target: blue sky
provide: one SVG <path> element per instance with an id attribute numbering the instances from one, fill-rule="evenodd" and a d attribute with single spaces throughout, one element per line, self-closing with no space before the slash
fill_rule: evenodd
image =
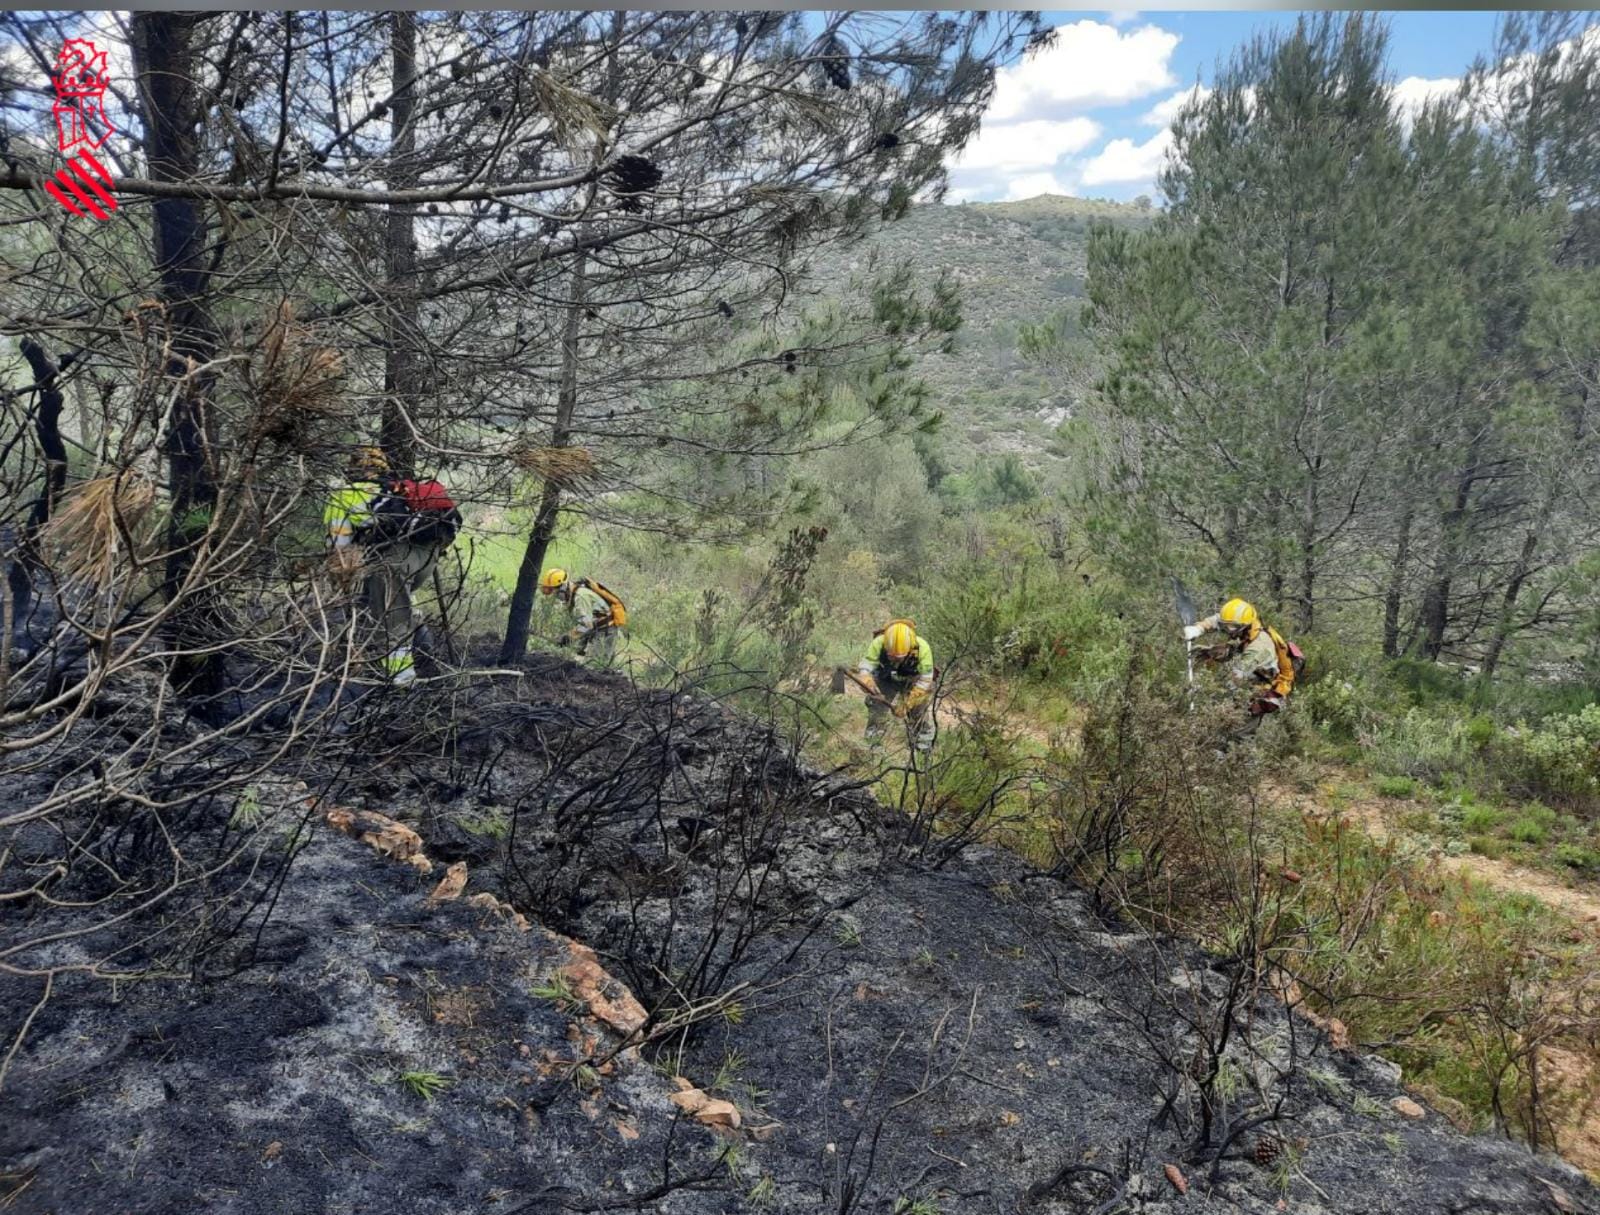
<path id="1" fill-rule="evenodd" d="M 1142 194 L 1155 195 L 1154 178 L 1167 142 L 1166 127 L 1190 88 L 1211 83 L 1216 62 L 1258 30 L 1294 24 L 1295 12 L 1179 12 L 1055 13 L 1046 18 L 1059 29 L 1056 47 L 1003 69 L 983 130 L 952 164 L 950 201 L 1026 198 L 1045 192 L 1127 200 Z M 1390 27 L 1389 63 L 1400 103 L 1414 106 L 1433 94 L 1449 91 L 1474 59 L 1491 48 L 1498 13 L 1472 11 L 1417 11 L 1383 14 Z"/>

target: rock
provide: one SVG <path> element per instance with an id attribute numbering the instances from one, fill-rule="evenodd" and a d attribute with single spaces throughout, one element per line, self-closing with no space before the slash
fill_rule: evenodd
<path id="1" fill-rule="evenodd" d="M 333 807 L 324 816 L 329 825 L 368 844 L 375 850 L 395 860 L 407 860 L 421 851 L 422 841 L 419 835 L 410 828 L 386 816 L 372 811 Z"/>
<path id="2" fill-rule="evenodd" d="M 1396 1112 L 1409 1119 L 1419 1120 L 1425 1117 L 1426 1113 L 1425 1109 L 1415 1101 L 1407 1097 L 1395 1097 L 1390 1105 Z"/>
<path id="3" fill-rule="evenodd" d="M 469 905 L 481 908 L 492 913 L 498 918 L 507 920 L 524 933 L 532 930 L 528 919 L 510 905 L 488 892 L 480 892 L 469 897 L 466 901 Z"/>
<path id="4" fill-rule="evenodd" d="M 1535 1178 L 1547 1189 L 1551 1203 L 1565 1215 L 1576 1215 L 1579 1209 L 1576 1203 L 1568 1192 L 1562 1186 L 1543 1178 Z"/>
<path id="5" fill-rule="evenodd" d="M 741 1123 L 741 1116 L 736 1106 L 725 1100 L 713 1098 L 705 1102 L 693 1115 L 702 1124 L 716 1128 L 737 1129 Z"/>
<path id="6" fill-rule="evenodd" d="M 704 1091 L 692 1086 L 669 1094 L 669 1099 L 673 1104 L 687 1113 L 693 1114 L 699 1111 L 710 1099 Z"/>
<path id="7" fill-rule="evenodd" d="M 1169 1182 L 1180 1195 L 1186 1195 L 1188 1191 L 1188 1183 L 1182 1172 L 1177 1165 L 1168 1163 L 1164 1167 L 1164 1172 Z"/>
<path id="8" fill-rule="evenodd" d="M 587 1004 L 590 1014 L 625 1037 L 632 1037 L 644 1024 L 649 1016 L 628 988 L 608 974 L 600 965 L 593 951 L 569 939 L 552 934 L 552 938 L 565 943 L 571 960 L 559 970 L 568 981 L 574 993 Z"/>
<path id="9" fill-rule="evenodd" d="M 702 1124 L 713 1128 L 736 1129 L 741 1125 L 741 1116 L 736 1106 L 725 1100 L 712 1097 L 701 1089 L 690 1087 L 669 1094 L 669 1101 Z"/>
<path id="10" fill-rule="evenodd" d="M 1404 1073 L 1401 1065 L 1376 1054 L 1368 1054 L 1361 1057 L 1361 1066 L 1378 1082 L 1387 1086 L 1399 1086 Z"/>
<path id="11" fill-rule="evenodd" d="M 469 874 L 465 862 L 457 861 L 448 867 L 444 876 L 426 900 L 431 904 L 458 899 L 466 886 Z"/>

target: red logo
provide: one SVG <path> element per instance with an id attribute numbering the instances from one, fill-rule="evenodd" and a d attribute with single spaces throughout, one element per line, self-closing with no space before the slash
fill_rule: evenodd
<path id="1" fill-rule="evenodd" d="M 56 98 L 53 109 L 58 131 L 58 147 L 65 155 L 78 151 L 44 188 L 55 200 L 72 213 L 106 220 L 117 205 L 109 190 L 114 181 L 90 149 L 100 149 L 114 130 L 104 112 L 103 97 L 109 86 L 107 55 L 88 40 L 70 39 L 64 44 L 57 60 L 57 71 L 52 77 Z"/>

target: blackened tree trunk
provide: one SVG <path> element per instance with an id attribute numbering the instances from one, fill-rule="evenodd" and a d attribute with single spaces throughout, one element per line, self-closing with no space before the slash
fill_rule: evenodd
<path id="1" fill-rule="evenodd" d="M 195 697 L 214 696 L 223 690 L 225 673 L 221 654 L 207 650 L 217 639 L 214 587 L 188 585 L 212 522 L 218 495 L 211 455 L 208 397 L 213 376 L 197 369 L 210 360 L 217 346 L 217 330 L 205 303 L 210 275 L 205 263 L 206 226 L 201 202 L 193 197 L 156 197 L 152 203 L 154 258 L 172 353 L 165 373 L 173 378 L 176 397 L 164 443 L 171 508 L 163 594 L 174 606 L 166 632 L 176 657 L 170 675 L 176 690 Z M 143 121 L 149 177 L 159 183 L 189 184 L 199 175 L 198 131 L 204 116 L 204 101 L 194 78 L 198 68 L 193 38 L 207 16 L 174 12 L 134 12 L 131 42 Z"/>
<path id="2" fill-rule="evenodd" d="M 415 457 L 414 419 L 419 398 L 419 311 L 416 276 L 415 204 L 390 203 L 386 216 L 385 387 L 380 442 L 395 467 L 411 470 Z M 393 96 L 391 115 L 390 188 L 403 188 L 416 184 L 416 136 L 414 120 L 416 69 L 416 13 L 408 10 L 390 13 Z"/>
<path id="3" fill-rule="evenodd" d="M 59 372 L 69 365 L 73 356 L 67 355 L 58 369 L 39 344 L 25 338 L 20 342 L 20 351 L 31 369 L 38 398 L 34 419 L 35 436 L 44 461 L 44 477 L 40 493 L 31 506 L 20 532 L 15 538 L 15 557 L 7 570 L 11 617 L 4 637 L 0 637 L 0 647 L 9 651 L 12 631 L 25 627 L 31 613 L 35 587 L 35 574 L 39 565 L 36 543 L 38 532 L 48 521 L 65 486 L 67 473 L 67 454 L 60 428 L 64 399 L 58 380 Z"/>
<path id="4" fill-rule="evenodd" d="M 1297 600 L 1299 629 L 1308 634 L 1313 628 L 1315 602 L 1317 531 L 1319 516 L 1319 481 L 1322 465 L 1321 455 L 1308 462 L 1308 475 L 1303 498 L 1300 531 L 1300 585 Z"/>
<path id="5" fill-rule="evenodd" d="M 562 502 L 562 483 L 556 476 L 545 480 L 509 608 L 507 624 L 499 659 L 503 663 L 514 663 L 526 650 L 533 607 L 545 556 L 554 534 Z M 581 253 L 574 264 L 569 302 L 564 321 L 561 370 L 556 413 L 547 446 L 560 449 L 570 445 L 577 400 L 581 336 L 580 327 L 586 299 L 586 260 Z"/>
<path id="6" fill-rule="evenodd" d="M 1408 497 L 1398 524 L 1396 542 L 1385 592 L 1382 643 L 1382 651 L 1385 658 L 1394 659 L 1399 657 L 1400 616 L 1405 586 L 1405 576 L 1410 557 L 1411 534 L 1414 518 L 1414 506 Z"/>
<path id="7" fill-rule="evenodd" d="M 1430 661 L 1437 662 L 1442 653 L 1450 618 L 1451 589 L 1464 551 L 1469 503 L 1478 476 L 1482 434 L 1473 437 L 1462 466 L 1457 475 L 1454 494 L 1442 515 L 1439 542 L 1421 609 L 1420 653 Z"/>
<path id="8" fill-rule="evenodd" d="M 1533 571 L 1533 560 L 1539 540 L 1538 532 L 1531 526 L 1524 534 L 1523 542 L 1509 580 L 1504 591 L 1500 610 L 1491 639 L 1483 660 L 1480 678 L 1485 685 L 1491 681 L 1513 630 L 1516 606 L 1521 591 Z M 1546 516 L 1541 512 L 1540 519 Z"/>

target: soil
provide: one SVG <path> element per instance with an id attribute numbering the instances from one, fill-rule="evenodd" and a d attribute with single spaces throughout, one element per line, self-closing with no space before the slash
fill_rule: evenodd
<path id="1" fill-rule="evenodd" d="M 1530 895 L 1574 922 L 1574 930 L 1592 938 L 1600 934 L 1600 896 L 1562 884 L 1546 873 L 1502 859 L 1473 854 L 1453 856 L 1433 847 L 1433 860 L 1445 871 L 1461 874 L 1502 893 Z M 1589 1095 L 1561 1113 L 1556 1128 L 1564 1157 L 1593 1175 L 1600 1174 L 1600 1104 L 1595 1082 L 1596 1064 L 1592 1055 L 1552 1047 L 1541 1058 L 1558 1086 L 1571 1093 Z M 1342 803 L 1339 814 L 1353 821 L 1378 841 L 1408 836 L 1394 821 L 1417 805 L 1409 800 L 1374 798 L 1356 798 Z M 1280 786 L 1268 786 L 1269 797 L 1279 804 L 1294 807 L 1306 813 L 1319 813 L 1319 803 L 1309 796 L 1296 794 Z"/>
<path id="2" fill-rule="evenodd" d="M 1454 856 L 1441 852 L 1437 856 L 1438 863 L 1448 871 L 1461 873 L 1502 892 L 1528 894 L 1577 922 L 1600 925 L 1600 895 L 1565 885 L 1547 873 L 1503 859 L 1473 854 Z M 1377 840 L 1386 840 L 1398 832 L 1393 820 L 1406 811 L 1418 808 L 1416 804 L 1402 799 L 1358 798 L 1341 804 L 1340 813 L 1353 819 Z M 1315 812 L 1316 804 L 1313 800 L 1278 789 L 1274 791 L 1274 800 Z"/>
<path id="3" fill-rule="evenodd" d="M 771 727 L 689 694 L 644 691 L 557 660 L 531 660 L 521 679 L 476 685 L 453 708 L 448 736 L 423 732 L 426 713 L 398 714 L 385 735 L 400 758 L 360 766 L 335 792 L 339 804 L 389 815 L 416 830 L 434 867 L 430 875 L 327 826 L 328 799 L 308 801 L 300 770 L 264 795 L 263 846 L 300 848 L 268 920 L 208 979 L 111 983 L 68 972 L 34 1021 L 0 1097 L 0 1210 L 68 1215 L 183 1212 L 546 1213 L 627 1209 L 695 1215 L 729 1212 L 1072 1212 L 1527 1213 L 1600 1206 L 1600 1196 L 1573 1167 L 1498 1138 L 1463 1135 L 1432 1110 L 1412 1119 L 1393 1106 L 1405 1091 L 1393 1065 L 1340 1051 L 1270 1001 L 1256 1006 L 1230 1048 L 1209 1143 L 1202 1142 L 1191 1060 L 1228 977 L 1191 949 L 1103 918 L 1085 893 L 977 846 L 951 857 L 870 800 L 844 776 L 808 768 Z M 624 982 L 654 1016 L 632 1049 L 583 997 L 625 1006 Z M 672 1100 L 686 1082 L 738 1107 L 738 1129 L 708 1128 Z M 59 889 L 8 914 L 35 931 L 81 915 Z M 0 1023 L 17 1027 L 40 995 L 37 980 L 0 976 Z M 593 947 L 612 978 L 592 989 L 565 982 L 574 956 L 566 936 Z M 428 898 L 449 864 L 465 865 L 465 891 L 444 902 Z M 129 956 L 153 923 L 127 924 Z M 524 929 L 498 899 L 535 921 Z"/>

